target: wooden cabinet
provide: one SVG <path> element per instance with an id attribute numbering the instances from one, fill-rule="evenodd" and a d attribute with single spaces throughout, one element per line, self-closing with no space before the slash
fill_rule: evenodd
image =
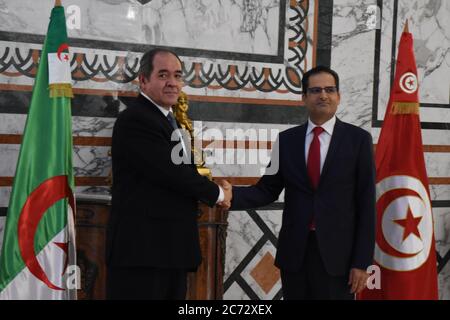
<path id="1" fill-rule="evenodd" d="M 105 299 L 106 294 L 105 285 L 106 277 L 105 254 L 106 229 L 109 217 L 110 205 L 109 195 L 101 197 L 95 196 L 89 197 L 85 196 L 77 198 L 76 232 L 77 250 L 77 263 L 81 271 L 81 288 L 78 292 L 78 299 L 84 300 L 99 299 Z M 200 244 L 203 260 L 196 273 L 189 273 L 188 280 L 187 300 L 198 300 L 223 299 L 223 267 L 224 263 L 227 220 L 227 212 L 217 207 L 211 208 L 200 204 L 199 221 Z"/>
<path id="2" fill-rule="evenodd" d="M 203 204 L 198 208 L 200 209 L 198 226 L 199 225 L 200 244 L 202 255 L 202 262 L 196 273 L 189 273 L 188 278 L 188 283 L 187 300 L 218 300 L 223 298 L 223 277 L 226 239 L 227 219 L 228 212 L 218 207 L 210 208 Z"/>
<path id="3" fill-rule="evenodd" d="M 105 285 L 106 281 L 105 249 L 106 237 L 106 229 L 109 217 L 110 205 L 109 197 L 101 198 L 87 198 L 77 199 L 76 216 L 76 235 L 77 257 L 77 264 L 80 268 L 81 274 L 81 290 L 78 290 L 78 299 L 82 300 L 105 299 L 106 293 Z"/>

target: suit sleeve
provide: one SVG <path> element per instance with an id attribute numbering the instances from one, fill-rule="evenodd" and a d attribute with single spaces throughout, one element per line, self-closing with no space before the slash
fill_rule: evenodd
<path id="1" fill-rule="evenodd" d="M 356 210 L 357 214 L 355 239 L 354 243 L 353 254 L 352 267 L 366 270 L 365 269 L 373 263 L 373 259 L 375 243 L 375 221 L 376 217 L 375 182 L 375 169 L 373 151 L 373 144 L 371 135 L 366 132 L 361 145 L 359 156 L 357 163 L 356 190 Z"/>
<path id="2" fill-rule="evenodd" d="M 246 187 L 233 187 L 233 197 L 230 210 L 241 210 L 260 207 L 267 205 L 277 200 L 284 187 L 284 183 L 281 172 L 280 163 L 280 141 L 277 139 L 272 150 L 271 160 L 268 166 L 267 166 L 265 175 L 259 179 L 259 180 L 255 185 Z"/>
<path id="3" fill-rule="evenodd" d="M 194 166 L 189 164 L 184 164 L 178 165 L 173 162 L 171 157 L 172 151 L 172 146 L 165 136 L 161 124 L 154 120 L 147 117 L 140 117 L 139 114 L 128 114 L 127 116 L 117 121 L 114 129 L 113 142 L 113 150 L 121 150 L 120 157 L 127 159 L 122 163 L 128 163 L 138 172 L 144 176 L 151 182 L 170 189 L 181 194 L 195 198 L 205 203 L 210 206 L 214 206 L 219 194 L 219 188 L 215 183 L 200 175 Z"/>

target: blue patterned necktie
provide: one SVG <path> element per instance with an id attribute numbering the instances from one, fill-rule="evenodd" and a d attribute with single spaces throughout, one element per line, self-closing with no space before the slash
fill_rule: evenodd
<path id="1" fill-rule="evenodd" d="M 176 130 L 180 129 L 174 117 L 172 112 L 169 112 L 167 116 L 167 118 L 174 129 L 175 130 Z M 183 137 L 180 131 L 177 131 L 180 141 L 182 144 L 183 154 L 187 154 L 186 151 L 185 143 L 183 139 Z"/>
<path id="2" fill-rule="evenodd" d="M 178 129 L 178 126 L 176 121 L 172 113 L 173 112 L 169 112 L 167 116 L 167 118 L 171 124 L 174 129 Z"/>

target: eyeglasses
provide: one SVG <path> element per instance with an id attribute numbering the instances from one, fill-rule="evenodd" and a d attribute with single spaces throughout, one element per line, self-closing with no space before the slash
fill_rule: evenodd
<path id="1" fill-rule="evenodd" d="M 307 89 L 307 92 L 310 94 L 318 94 L 322 93 L 323 89 L 327 94 L 332 94 L 337 92 L 337 87 L 335 86 L 330 86 L 326 87 L 323 87 L 325 88 L 319 87 L 312 87 Z"/>

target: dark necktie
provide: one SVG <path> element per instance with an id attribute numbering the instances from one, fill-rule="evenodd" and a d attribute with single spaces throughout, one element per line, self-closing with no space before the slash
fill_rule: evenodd
<path id="1" fill-rule="evenodd" d="M 314 189 L 317 189 L 319 183 L 320 177 L 320 161 L 321 163 L 320 154 L 320 144 L 319 135 L 325 130 L 321 127 L 315 127 L 313 130 L 314 136 L 310 145 L 309 150 L 307 162 L 307 171 L 311 182 Z"/>
<path id="2" fill-rule="evenodd" d="M 169 112 L 167 116 L 167 118 L 174 129 L 178 129 L 178 126 L 176 121 L 174 117 L 172 112 Z"/>

